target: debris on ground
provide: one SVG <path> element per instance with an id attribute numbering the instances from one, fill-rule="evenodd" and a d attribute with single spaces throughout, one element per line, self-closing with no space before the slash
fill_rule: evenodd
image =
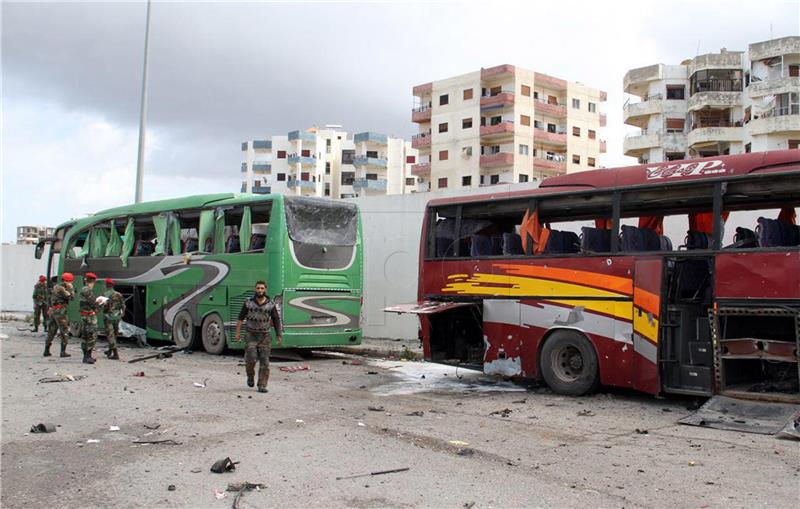
<path id="1" fill-rule="evenodd" d="M 410 467 L 404 467 L 402 468 L 379 471 L 369 473 L 352 475 L 350 476 L 346 476 L 336 477 L 336 480 L 340 480 L 357 478 L 364 477 L 381 475 L 395 473 L 405 472 L 410 470 Z"/>
<path id="2" fill-rule="evenodd" d="M 459 440 L 452 440 L 448 442 L 449 444 L 456 446 L 468 446 L 471 445 L 467 442 Z"/>
<path id="3" fill-rule="evenodd" d="M 236 494 L 234 497 L 232 505 L 232 509 L 238 509 L 239 507 L 238 503 L 245 492 L 253 490 L 259 491 L 267 487 L 263 483 L 257 483 L 241 482 L 239 483 L 230 483 L 227 488 L 227 491 L 236 492 Z"/>
<path id="4" fill-rule="evenodd" d="M 56 374 L 56 376 L 42 378 L 37 382 L 42 383 L 69 382 L 78 381 L 86 378 L 86 375 L 72 375 L 68 374 L 60 375 Z"/>
<path id="5" fill-rule="evenodd" d="M 202 471 L 202 469 L 198 468 L 194 468 L 189 471 L 192 473 L 201 473 Z"/>
<path id="6" fill-rule="evenodd" d="M 366 425 L 362 422 L 358 422 L 357 425 L 361 427 L 365 427 Z"/>
<path id="7" fill-rule="evenodd" d="M 407 414 L 405 415 L 408 416 L 415 416 L 420 417 L 424 416 L 424 412 L 422 411 L 414 411 Z"/>
<path id="8" fill-rule="evenodd" d="M 138 371 L 140 372 L 135 372 L 131 375 L 133 376 L 138 377 L 144 377 L 145 375 L 146 374 L 142 371 Z"/>
<path id="9" fill-rule="evenodd" d="M 305 371 L 309 370 L 309 366 L 306 364 L 302 364 L 304 365 L 285 366 L 281 366 L 279 369 L 280 371 L 293 373 L 294 372 Z"/>
<path id="10" fill-rule="evenodd" d="M 462 456 L 472 456 L 474 453 L 474 449 L 470 448 L 458 448 L 456 452 L 457 455 Z"/>
<path id="11" fill-rule="evenodd" d="M 528 399 L 522 399 L 520 400 L 512 401 L 512 404 L 525 404 L 527 400 Z"/>
<path id="12" fill-rule="evenodd" d="M 513 411 L 513 410 L 506 408 L 505 409 L 491 412 L 489 415 L 499 415 L 500 417 L 507 418 Z"/>
<path id="13" fill-rule="evenodd" d="M 51 423 L 39 423 L 31 426 L 30 431 L 32 433 L 51 433 L 56 431 L 56 425 Z"/>
<path id="14" fill-rule="evenodd" d="M 113 426 L 109 426 L 109 431 L 120 431 L 120 427 L 119 426 L 115 426 L 111 425 Z"/>
<path id="15" fill-rule="evenodd" d="M 172 439 L 164 439 L 162 440 L 136 440 L 131 443 L 136 444 L 150 444 L 171 445 L 181 445 L 183 444 Z"/>
<path id="16" fill-rule="evenodd" d="M 587 410 L 578 411 L 576 415 L 579 416 L 591 417 L 597 415 L 592 411 L 587 409 Z"/>
<path id="17" fill-rule="evenodd" d="M 156 430 L 160 428 L 160 424 L 158 423 L 146 423 L 142 425 L 147 429 L 152 430 Z"/>
<path id="18" fill-rule="evenodd" d="M 207 387 L 207 381 L 210 379 L 206 378 L 205 378 L 202 383 L 194 382 L 193 385 L 194 387 L 205 388 Z"/>
<path id="19" fill-rule="evenodd" d="M 368 410 L 371 411 L 378 412 L 382 412 L 385 410 L 383 406 L 368 406 Z"/>
<path id="20" fill-rule="evenodd" d="M 379 373 L 375 371 L 368 371 L 367 374 L 370 375 L 376 375 Z"/>
<path id="21" fill-rule="evenodd" d="M 348 361 L 346 360 L 342 361 L 342 364 L 345 365 L 353 365 L 358 366 L 363 365 L 363 361 L 362 360 L 355 359 Z"/>
<path id="22" fill-rule="evenodd" d="M 86 443 L 90 443 L 88 444 L 94 443 L 98 443 L 101 441 L 97 439 L 87 439 Z"/>
<path id="23" fill-rule="evenodd" d="M 168 491 L 174 491 L 176 490 L 176 486 L 173 484 L 171 484 L 167 486 Z"/>
<path id="24" fill-rule="evenodd" d="M 305 422 L 304 420 L 300 419 L 296 419 L 295 422 L 301 424 Z"/>
<path id="25" fill-rule="evenodd" d="M 477 504 L 473 501 L 469 501 L 471 502 L 468 502 L 463 505 L 463 509 L 471 509 Z"/>
<path id="26" fill-rule="evenodd" d="M 214 492 L 216 499 L 220 500 L 224 498 L 226 495 L 225 491 L 219 488 L 215 488 L 214 491 Z"/>
<path id="27" fill-rule="evenodd" d="M 229 472 L 235 470 L 235 465 L 240 462 L 233 462 L 229 456 L 225 458 L 217 461 L 211 466 L 210 471 L 216 473 L 222 473 Z"/>
<path id="28" fill-rule="evenodd" d="M 635 431 L 635 433 L 645 435 L 649 434 L 647 429 L 642 429 L 636 428 Z"/>
<path id="29" fill-rule="evenodd" d="M 776 434 L 780 438 L 789 439 L 800 440 L 800 412 L 798 412 L 784 427 L 784 428 Z"/>
<path id="30" fill-rule="evenodd" d="M 183 348 L 169 348 L 154 354 L 140 357 L 129 360 L 128 363 L 134 363 L 152 359 L 159 359 L 170 358 L 175 353 L 187 350 L 188 346 Z"/>

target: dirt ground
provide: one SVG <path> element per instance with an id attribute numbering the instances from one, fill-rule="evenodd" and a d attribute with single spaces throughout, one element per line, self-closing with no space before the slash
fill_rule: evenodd
<path id="1" fill-rule="evenodd" d="M 9 322 L 0 331 L 2 382 L 2 508 L 73 507 L 232 507 L 234 493 L 221 491 L 234 482 L 264 483 L 265 489 L 245 493 L 239 507 L 670 507 L 797 507 L 800 500 L 800 444 L 775 437 L 676 425 L 676 421 L 687 413 L 687 400 L 662 400 L 626 392 L 605 392 L 586 398 L 568 398 L 485 379 L 477 374 L 418 362 L 369 360 L 353 356 L 324 355 L 300 362 L 274 362 L 268 395 L 246 388 L 241 354 L 234 353 L 216 357 L 199 352 L 133 364 L 124 361 L 152 352 L 126 345 L 121 363 L 100 358 L 94 366 L 81 364 L 78 342 L 70 343 L 71 359 L 41 358 L 44 336 L 16 330 L 23 322 Z M 227 457 L 238 462 L 235 471 L 219 475 L 208 471 L 214 461 Z M 38 384 L 39 379 L 57 374 L 86 375 L 81 381 Z M 59 426 L 54 434 L 30 434 L 32 424 L 51 421 Z M 339 477 L 407 467 L 405 472 L 345 479 Z M 282 373 L 278 367 L 305 364 L 309 370 Z M 135 440 L 168 440 L 174 442 L 140 446 Z"/>

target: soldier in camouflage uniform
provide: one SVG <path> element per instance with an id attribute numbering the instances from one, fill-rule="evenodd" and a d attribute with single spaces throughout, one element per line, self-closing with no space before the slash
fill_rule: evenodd
<path id="1" fill-rule="evenodd" d="M 114 281 L 110 278 L 105 278 L 106 291 L 104 295 L 107 299 L 103 306 L 103 315 L 107 341 L 108 341 L 108 348 L 105 353 L 108 358 L 114 360 L 119 360 L 116 340 L 119 332 L 119 323 L 124 314 L 126 309 L 123 296 L 114 289 Z"/>
<path id="2" fill-rule="evenodd" d="M 60 333 L 61 337 L 61 357 L 70 357 L 71 355 L 66 352 L 69 334 L 69 320 L 67 314 L 67 307 L 69 303 L 76 296 L 72 284 L 74 277 L 70 272 L 64 272 L 61 277 L 63 283 L 54 286 L 51 296 L 52 303 L 48 310 L 48 320 L 47 339 L 43 356 L 51 356 L 50 348 L 56 333 Z"/>
<path id="3" fill-rule="evenodd" d="M 88 272 L 84 276 L 84 281 L 86 284 L 80 291 L 79 298 L 81 321 L 81 345 L 83 352 L 83 362 L 89 364 L 93 364 L 97 361 L 92 357 L 92 352 L 95 346 L 97 337 L 97 313 L 100 308 L 93 290 L 97 277 L 94 273 Z"/>
<path id="4" fill-rule="evenodd" d="M 49 291 L 47 284 L 46 278 L 43 274 L 39 276 L 39 281 L 35 284 L 32 296 L 34 316 L 33 315 L 34 325 L 33 332 L 38 332 L 40 322 L 40 318 L 45 332 L 47 332 L 47 315 Z"/>
<path id="5" fill-rule="evenodd" d="M 254 382 L 256 361 L 259 361 L 258 392 L 267 392 L 267 386 L 270 372 L 269 365 L 269 358 L 271 347 L 271 340 L 270 327 L 274 327 L 276 331 L 276 341 L 279 346 L 282 342 L 282 325 L 278 310 L 274 302 L 270 300 L 266 293 L 266 282 L 258 281 L 255 286 L 255 296 L 244 303 L 239 315 L 236 328 L 236 341 L 239 342 L 242 323 L 246 320 L 246 337 L 245 362 L 247 377 L 247 385 L 253 388 Z"/>

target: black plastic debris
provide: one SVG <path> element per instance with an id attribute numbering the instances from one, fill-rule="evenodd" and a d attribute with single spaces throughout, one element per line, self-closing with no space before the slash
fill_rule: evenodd
<path id="1" fill-rule="evenodd" d="M 235 470 L 235 465 L 240 462 L 234 462 L 228 457 L 225 458 L 217 461 L 211 466 L 210 471 L 216 473 L 222 473 L 229 472 Z"/>
<path id="2" fill-rule="evenodd" d="M 32 433 L 51 433 L 56 431 L 56 425 L 52 423 L 39 423 L 31 426 L 30 431 Z"/>

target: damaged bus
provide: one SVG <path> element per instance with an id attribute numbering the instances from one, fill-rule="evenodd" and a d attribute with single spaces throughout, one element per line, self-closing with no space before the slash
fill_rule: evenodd
<path id="1" fill-rule="evenodd" d="M 150 339 L 171 340 L 180 348 L 202 344 L 208 353 L 219 354 L 227 347 L 240 350 L 245 344 L 236 342 L 232 332 L 243 302 L 251 296 L 256 280 L 267 281 L 269 295 L 277 302 L 284 326 L 282 348 L 303 348 L 361 344 L 360 318 L 362 301 L 362 248 L 360 216 L 356 204 L 314 198 L 229 193 L 197 196 L 136 204 L 112 209 L 60 225 L 50 243 L 47 270 L 52 282 L 64 271 L 76 275 L 75 287 L 80 288 L 83 274 L 92 271 L 100 277 L 94 291 L 102 296 L 106 276 L 116 280 L 115 288 L 125 296 L 127 310 L 122 322 Z M 77 299 L 70 304 L 69 317 L 75 323 L 79 318 Z M 41 242 L 35 253 L 41 258 L 45 246 Z"/>
<path id="2" fill-rule="evenodd" d="M 505 377 L 542 380 L 558 394 L 583 395 L 602 385 L 628 388 L 652 394 L 672 393 L 703 396 L 718 394 L 798 403 L 798 348 L 800 344 L 800 230 L 796 223 L 796 208 L 800 202 L 800 150 L 697 159 L 583 172 L 546 179 L 537 189 L 431 200 L 424 215 L 420 252 L 418 303 L 385 308 L 387 312 L 407 312 L 419 314 L 424 357 L 429 361 L 473 368 Z"/>

